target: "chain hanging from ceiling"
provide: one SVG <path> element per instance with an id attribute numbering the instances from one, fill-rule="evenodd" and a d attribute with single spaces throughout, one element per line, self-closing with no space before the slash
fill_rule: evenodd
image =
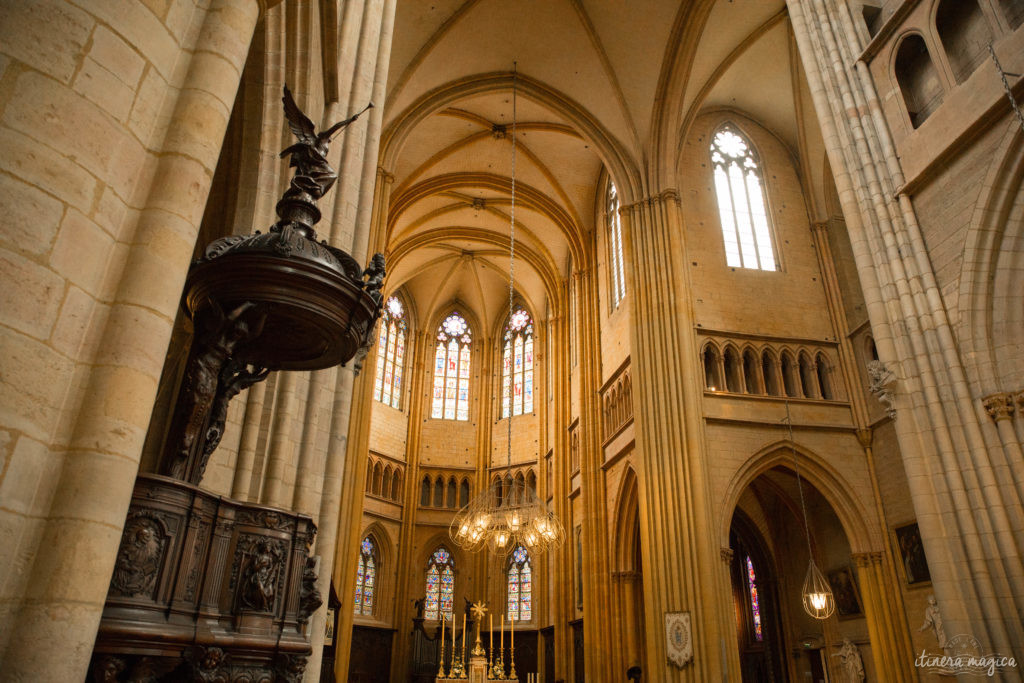
<path id="1" fill-rule="evenodd" d="M 521 545 L 535 554 L 559 545 L 564 541 L 564 529 L 557 517 L 538 497 L 534 488 L 520 479 L 504 479 L 498 476 L 481 495 L 477 496 L 458 512 L 450 525 L 449 533 L 454 544 L 471 551 L 477 551 L 485 548 L 496 555 L 506 555 Z M 514 312 L 515 260 L 516 157 L 517 148 L 516 125 L 517 70 L 514 64 L 512 80 L 511 171 L 511 189 L 508 305 L 510 320 Z M 510 472 L 512 456 L 512 423 L 514 419 L 510 413 L 507 418 L 506 472 Z M 509 406 L 511 402 L 512 383 L 506 387 Z"/>

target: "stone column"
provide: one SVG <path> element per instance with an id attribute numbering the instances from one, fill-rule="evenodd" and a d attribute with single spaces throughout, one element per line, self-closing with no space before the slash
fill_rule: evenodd
<path id="1" fill-rule="evenodd" d="M 71 419 L 72 433 L 26 591 L 1 667 L 6 680 L 66 682 L 84 680 L 109 583 L 138 467 L 139 458 L 174 317 L 230 111 L 259 12 L 256 0 L 215 0 L 206 14 L 174 112 L 155 171 L 155 179 L 127 251 L 127 259 L 103 330 L 95 365 L 84 378 L 86 400 Z"/>
<path id="2" fill-rule="evenodd" d="M 652 680 L 671 681 L 727 680 L 725 665 L 727 645 L 735 635 L 724 630 L 720 607 L 729 599 L 721 593 L 719 551 L 713 526 L 706 467 L 702 454 L 703 432 L 700 404 L 702 393 L 686 255 L 678 194 L 672 189 L 623 207 L 623 228 L 632 256 L 626 278 L 631 294 L 631 337 L 636 445 L 639 467 L 641 544 L 646 565 L 660 570 L 643 573 L 647 644 L 644 671 Z M 693 661 L 681 669 L 668 662 L 664 629 L 665 612 L 690 611 L 693 628 Z"/>

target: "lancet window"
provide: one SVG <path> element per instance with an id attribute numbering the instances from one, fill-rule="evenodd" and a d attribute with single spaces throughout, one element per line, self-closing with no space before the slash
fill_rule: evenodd
<path id="1" fill-rule="evenodd" d="M 745 565 L 747 581 L 750 598 L 750 608 L 752 620 L 753 633 L 754 637 L 757 641 L 762 641 L 763 637 L 762 626 L 755 571 L 750 556 L 745 557 Z"/>
<path id="2" fill-rule="evenodd" d="M 439 620 L 442 615 L 447 619 L 452 619 L 453 611 L 454 579 L 454 563 L 450 553 L 447 549 L 442 546 L 437 548 L 431 557 L 426 576 L 425 607 L 424 618 L 428 620 Z"/>
<path id="3" fill-rule="evenodd" d="M 437 332 L 432 407 L 432 418 L 466 421 L 469 417 L 469 405 L 468 396 L 471 362 L 470 344 L 472 340 L 471 331 L 467 322 L 458 312 L 452 312 L 440 325 Z"/>
<path id="4" fill-rule="evenodd" d="M 375 588 L 377 573 L 376 547 L 371 537 L 367 536 L 361 544 L 357 570 L 357 579 L 355 592 L 354 609 L 356 615 L 373 615 Z"/>
<path id="5" fill-rule="evenodd" d="M 529 555 L 525 548 L 518 546 L 511 555 L 507 576 L 507 611 L 510 619 L 514 621 L 529 621 L 532 616 L 532 573 Z"/>
<path id="6" fill-rule="evenodd" d="M 532 412 L 534 399 L 534 341 L 532 320 L 526 310 L 520 307 L 511 316 L 506 326 L 504 337 L 503 358 L 502 413 L 503 418 Z"/>
<path id="7" fill-rule="evenodd" d="M 403 303 L 394 295 L 387 300 L 382 312 L 378 342 L 374 399 L 395 408 L 401 408 L 403 367 L 406 349 L 407 325 Z"/>
<path id="8" fill-rule="evenodd" d="M 769 271 L 777 270 L 761 175 L 761 169 L 748 141 L 727 124 L 715 134 L 710 149 L 727 265 Z"/>
<path id="9" fill-rule="evenodd" d="M 625 295 L 625 285 L 623 259 L 623 249 L 621 223 L 619 211 L 620 206 L 615 185 L 609 181 L 606 205 L 606 215 L 610 260 L 610 278 L 613 308 L 618 306 Z"/>

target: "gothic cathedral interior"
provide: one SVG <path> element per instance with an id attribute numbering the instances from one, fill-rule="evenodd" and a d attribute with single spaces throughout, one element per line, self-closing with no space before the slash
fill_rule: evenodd
<path id="1" fill-rule="evenodd" d="M 1024 651 L 1024 75 L 1024 0 L 3 0 L 0 18 L 0 681 L 422 683 L 450 680 L 536 682 L 935 683 L 977 675 L 1019 682 Z"/>

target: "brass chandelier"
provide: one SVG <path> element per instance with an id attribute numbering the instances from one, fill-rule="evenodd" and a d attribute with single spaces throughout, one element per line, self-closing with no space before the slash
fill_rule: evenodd
<path id="1" fill-rule="evenodd" d="M 498 477 L 483 493 L 472 500 L 456 514 L 449 528 L 449 535 L 456 545 L 470 551 L 486 549 L 497 555 L 506 555 L 521 546 L 535 554 L 560 545 L 564 539 L 564 529 L 557 517 L 538 497 L 534 488 L 517 479 L 508 484 Z M 517 71 L 513 66 L 511 158 L 511 188 L 509 278 L 508 295 L 510 320 L 514 312 L 515 257 L 516 121 L 516 97 Z M 507 415 L 507 436 L 506 471 L 511 470 L 512 442 L 512 409 Z M 511 406 L 512 381 L 507 386 L 507 403 Z"/>

